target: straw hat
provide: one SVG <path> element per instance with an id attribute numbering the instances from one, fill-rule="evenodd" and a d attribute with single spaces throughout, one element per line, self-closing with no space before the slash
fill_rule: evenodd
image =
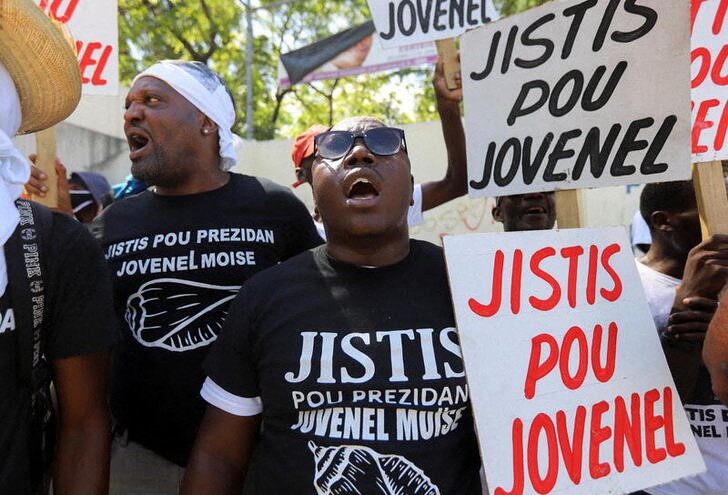
<path id="1" fill-rule="evenodd" d="M 30 133 L 47 128 L 66 118 L 77 106 L 81 92 L 81 77 L 72 41 L 60 25 L 52 20 L 31 0 L 0 0 L 0 59 L 13 79 L 21 102 L 22 122 L 18 134 Z"/>

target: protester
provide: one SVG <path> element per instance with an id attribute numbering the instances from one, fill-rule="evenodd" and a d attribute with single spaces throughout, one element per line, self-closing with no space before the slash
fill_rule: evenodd
<path id="1" fill-rule="evenodd" d="M 494 220 L 503 223 L 504 231 L 508 232 L 553 229 L 556 219 L 554 192 L 544 192 L 540 193 L 531 193 L 497 197 L 495 205 L 492 212 Z"/>
<path id="2" fill-rule="evenodd" d="M 209 403 L 184 482 L 183 494 L 236 494 L 243 477 L 258 422 L 263 418 L 257 494 L 355 493 L 383 493 L 379 487 L 388 487 L 387 493 L 435 493 L 468 495 L 481 493 L 478 454 L 442 250 L 430 243 L 409 239 L 406 219 L 414 188 L 403 132 L 366 116 L 343 120 L 330 131 L 317 137 L 312 177 L 314 199 L 327 231 L 327 244 L 300 255 L 247 281 L 232 307 L 221 338 L 206 361 L 208 376 L 201 393 Z M 433 405 L 420 402 L 426 390 L 442 399 Z"/>
<path id="3" fill-rule="evenodd" d="M 113 200 L 113 192 L 109 183 L 105 177 L 99 173 L 87 171 L 72 173 L 69 182 L 70 190 L 69 190 L 73 214 L 82 224 L 89 224 L 102 212 L 104 208 L 110 205 Z"/>
<path id="4" fill-rule="evenodd" d="M 728 417 L 728 408 L 718 404 L 712 393 L 709 375 L 701 360 L 701 349 L 706 331 L 717 305 L 718 294 L 728 280 L 728 235 L 716 235 L 702 242 L 700 225 L 695 194 L 691 181 L 653 183 L 645 186 L 640 197 L 640 210 L 650 229 L 652 243 L 647 253 L 637 264 L 650 311 L 662 341 L 666 358 L 707 468 L 706 473 L 647 489 L 647 493 L 654 495 L 692 494 L 709 495 L 724 494 L 728 481 L 728 446 L 725 437 L 712 435 L 711 431 L 723 422 L 723 418 Z"/>
<path id="5" fill-rule="evenodd" d="M 450 90 L 444 78 L 443 63 L 438 61 L 432 81 L 435 92 L 438 113 L 440 117 L 448 159 L 448 164 L 445 175 L 442 179 L 415 185 L 412 204 L 408 211 L 408 223 L 410 227 L 419 225 L 424 222 L 423 212 L 461 196 L 467 192 L 467 165 L 464 133 L 460 111 L 459 102 L 462 98 L 462 89 Z M 313 162 L 314 140 L 315 136 L 329 129 L 319 124 L 315 124 L 295 138 L 292 148 L 292 158 L 297 179 L 292 187 L 297 187 L 304 183 L 311 185 L 311 166 Z M 326 236 L 318 212 L 314 210 L 313 215 L 319 235 L 325 240 Z M 460 82 L 460 75 L 456 74 L 456 82 Z"/>
<path id="6" fill-rule="evenodd" d="M 111 429 L 105 394 L 111 345 L 115 337 L 110 281 L 100 249 L 81 224 L 34 203 L 17 199 L 30 173 L 30 165 L 10 140 L 17 133 L 30 133 L 49 127 L 69 115 L 80 98 L 81 79 L 73 48 L 61 31 L 31 0 L 5 0 L 1 6 L 0 57 L 0 398 L 0 494 L 47 494 L 47 478 L 52 460 L 53 491 L 57 494 L 107 494 Z M 57 413 L 55 423 L 50 388 L 51 380 L 55 391 Z"/>
<path id="7" fill-rule="evenodd" d="M 120 438 L 112 459 L 111 493 L 176 494 L 205 405 L 198 394 L 204 377 L 200 364 L 221 328 L 231 302 L 243 281 L 255 273 L 321 243 L 306 208 L 290 191 L 267 180 L 228 172 L 236 161 L 231 128 L 235 115 L 231 96 L 219 76 L 200 62 L 162 61 L 136 76 L 127 96 L 124 129 L 129 144 L 132 174 L 152 187 L 148 190 L 113 203 L 98 220 L 103 232 L 103 246 L 113 275 L 117 313 L 125 325 L 125 337 L 114 356 L 111 405 Z"/>
<path id="8" fill-rule="evenodd" d="M 101 174 L 94 172 L 74 172 L 68 178 L 66 168 L 57 156 L 55 162 L 56 194 L 56 204 L 52 210 L 75 218 L 83 224 L 88 225 L 114 200 L 114 193 L 106 178 Z M 30 197 L 37 196 L 43 198 L 48 194 L 49 189 L 47 185 L 48 176 L 45 172 L 36 166 L 37 155 L 33 153 L 28 156 L 32 164 L 30 178 L 24 186 Z"/>
<path id="9" fill-rule="evenodd" d="M 710 372 L 713 391 L 724 405 L 728 405 L 728 291 L 725 291 L 717 310 L 710 324 L 705 340 L 703 350 L 703 359 Z"/>

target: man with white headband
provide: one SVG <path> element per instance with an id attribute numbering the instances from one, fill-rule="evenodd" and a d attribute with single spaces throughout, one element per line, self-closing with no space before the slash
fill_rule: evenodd
<path id="1" fill-rule="evenodd" d="M 200 62 L 162 61 L 137 76 L 127 96 L 124 129 L 129 144 L 132 175 L 149 183 L 151 189 L 112 204 L 100 217 L 104 250 L 112 273 L 117 311 L 126 336 L 115 352 L 112 377 L 111 408 L 118 430 L 118 447 L 112 455 L 111 493 L 176 494 L 205 407 L 198 393 L 204 378 L 201 363 L 221 328 L 230 303 L 244 281 L 257 272 L 321 243 L 305 206 L 288 189 L 266 180 L 226 171 L 235 164 L 235 138 L 231 131 L 235 116 L 232 98 L 219 76 Z"/>
<path id="2" fill-rule="evenodd" d="M 53 489 L 56 494 L 107 494 L 111 429 L 106 394 L 111 346 L 116 338 L 110 280 L 100 248 L 82 225 L 66 216 L 18 198 L 31 170 L 29 164 L 10 140 L 17 133 L 29 133 L 47 128 L 68 116 L 78 103 L 82 81 L 73 48 L 56 25 L 30 0 L 2 0 L 0 6 L 0 494 L 46 494 L 53 462 Z M 57 420 L 54 428 L 50 386 L 52 380 L 57 400 Z"/>

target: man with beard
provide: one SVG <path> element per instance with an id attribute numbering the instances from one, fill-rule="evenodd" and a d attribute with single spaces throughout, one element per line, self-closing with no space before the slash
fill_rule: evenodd
<path id="1" fill-rule="evenodd" d="M 231 128 L 235 118 L 232 98 L 220 77 L 200 62 L 162 61 L 136 76 L 127 96 L 123 127 L 129 144 L 132 175 L 150 185 L 151 189 L 112 204 L 99 219 L 105 254 L 113 276 L 116 310 L 125 327 L 125 337 L 114 356 L 112 379 L 111 405 L 118 437 L 112 459 L 111 491 L 120 494 L 176 494 L 205 407 L 198 393 L 204 378 L 201 363 L 222 327 L 231 302 L 243 282 L 253 274 L 321 243 L 304 205 L 285 188 L 264 179 L 228 172 L 236 161 Z"/>
<path id="2" fill-rule="evenodd" d="M 247 281 L 234 303 L 221 338 L 205 361 L 208 376 L 201 393 L 209 404 L 185 478 L 183 494 L 237 494 L 245 473 L 257 423 L 263 419 L 256 493 L 263 495 L 339 493 L 430 493 L 480 495 L 479 459 L 442 250 L 433 244 L 408 238 L 407 211 L 412 199 L 413 183 L 403 132 L 368 116 L 342 120 L 330 131 L 317 136 L 312 175 L 314 199 L 327 231 L 327 244 L 300 255 Z M 423 399 L 424 395 L 439 397 L 435 401 Z"/>

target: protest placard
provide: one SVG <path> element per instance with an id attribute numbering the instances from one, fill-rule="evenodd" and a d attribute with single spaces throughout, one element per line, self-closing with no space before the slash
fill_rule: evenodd
<path id="1" fill-rule="evenodd" d="M 610 0 L 600 1 L 558 0 L 471 31 L 460 37 L 468 156 L 469 192 L 472 197 L 686 179 L 690 177 L 690 137 L 689 10 L 683 0 Z"/>
<path id="2" fill-rule="evenodd" d="M 459 336 L 490 495 L 549 494 L 611 494 L 626 493 L 700 472 L 705 469 L 669 371 L 652 318 L 649 313 L 626 234 L 622 227 L 609 228 L 448 236 L 443 239 Z"/>
<path id="3" fill-rule="evenodd" d="M 434 63 L 437 58 L 437 52 L 434 44 L 430 42 L 420 43 L 412 45 L 393 47 L 383 47 L 373 42 L 371 34 L 367 39 L 350 48 L 339 55 L 327 61 L 307 74 L 300 82 L 305 82 L 346 77 L 389 70 L 396 70 L 421 65 Z M 281 61 L 278 66 L 278 82 L 281 87 L 291 86 L 291 79 Z"/>
<path id="4" fill-rule="evenodd" d="M 692 82 L 692 105 L 693 119 L 692 144 L 693 162 L 703 162 L 721 159 L 728 159 L 728 142 L 726 138 L 728 125 L 728 0 L 693 0 L 691 5 L 692 49 L 691 56 Z"/>
<path id="5" fill-rule="evenodd" d="M 39 7 L 51 17 L 66 26 L 76 41 L 76 49 L 83 82 L 83 94 L 100 95 L 118 95 L 118 45 L 117 0 L 35 0 Z"/>
<path id="6" fill-rule="evenodd" d="M 498 17 L 492 0 L 368 0 L 371 15 L 377 29 L 376 36 L 383 46 L 398 46 L 456 37 L 467 30 L 484 24 Z"/>

